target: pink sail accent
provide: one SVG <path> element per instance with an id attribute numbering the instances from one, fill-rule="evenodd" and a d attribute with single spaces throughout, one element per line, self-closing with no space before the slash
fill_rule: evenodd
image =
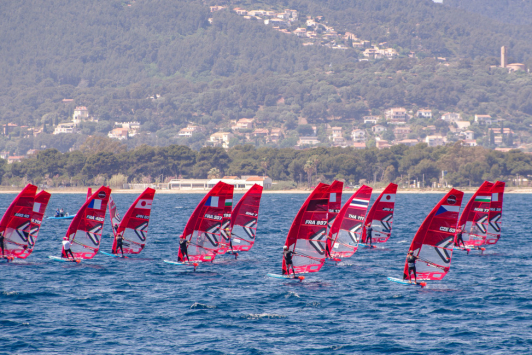
<path id="1" fill-rule="evenodd" d="M 142 192 L 129 208 L 123 218 L 120 221 L 114 202 L 110 197 L 110 210 L 111 220 L 119 221 L 117 228 L 113 225 L 114 241 L 113 240 L 112 252 L 117 254 L 116 246 L 117 242 L 116 239 L 119 234 L 123 239 L 123 250 L 124 254 L 139 254 L 145 246 L 147 241 L 148 226 L 154 197 L 156 191 L 152 188 L 148 188 Z"/>
<path id="2" fill-rule="evenodd" d="M 108 206 L 109 204 L 109 210 L 113 235 L 116 238 L 117 233 L 120 223 L 122 219 L 117 209 L 116 205 L 112 196 L 110 196 Z"/>
<path id="3" fill-rule="evenodd" d="M 497 181 L 492 188 L 491 193 L 491 200 L 489 213 L 488 218 L 488 222 L 489 220 L 485 243 L 486 245 L 496 244 L 500 238 L 501 234 L 502 221 L 503 201 L 505 186 L 504 182 Z"/>
<path id="4" fill-rule="evenodd" d="M 94 257 L 99 250 L 102 231 L 103 229 L 107 207 L 111 192 L 110 188 L 102 186 L 86 200 L 73 219 L 67 231 L 66 236 L 71 243 L 71 250 L 75 258 L 90 259 Z M 66 256 L 63 249 L 62 254 L 64 258 Z"/>
<path id="5" fill-rule="evenodd" d="M 461 215 L 458 223 L 458 227 L 462 232 L 462 238 L 466 247 L 478 247 L 483 244 L 486 238 L 488 223 L 488 216 L 490 207 L 492 183 L 488 181 L 485 181 L 474 194 L 466 205 Z M 458 230 L 455 235 L 454 242 L 456 246 Z M 462 247 L 461 242 L 459 247 Z"/>
<path id="6" fill-rule="evenodd" d="M 258 220 L 259 210 L 263 187 L 255 183 L 239 201 L 232 212 L 230 224 L 230 234 L 234 251 L 249 251 L 255 242 Z"/>
<path id="7" fill-rule="evenodd" d="M 211 189 L 198 205 L 190 217 L 184 229 L 183 234 L 189 242 L 187 251 L 190 261 L 210 262 L 214 260 L 220 245 L 221 236 L 220 231 L 222 221 L 225 208 L 225 200 L 230 194 L 234 187 L 220 181 Z M 178 260 L 182 261 L 181 249 L 178 252 Z"/>
<path id="8" fill-rule="evenodd" d="M 294 267 L 296 273 L 307 273 L 319 271 L 325 262 L 325 245 L 326 241 L 330 192 L 330 185 L 320 183 L 309 196 L 300 209 L 294 220 L 286 238 L 285 245 L 291 250 L 295 252 L 292 259 Z M 286 262 L 283 257 L 282 267 L 283 269 L 283 274 L 287 274 Z"/>
<path id="9" fill-rule="evenodd" d="M 91 187 L 88 187 L 87 193 L 86 200 L 88 200 L 92 194 L 92 190 Z"/>
<path id="10" fill-rule="evenodd" d="M 0 222 L 0 232 L 4 237 L 4 253 L 0 256 L 12 258 L 14 257 L 21 258 L 26 258 L 31 252 L 33 248 L 33 244 L 31 238 L 31 221 L 33 214 L 33 209 L 37 187 L 29 183 L 14 199 L 4 214 Z"/>
<path id="11" fill-rule="evenodd" d="M 233 198 L 234 186 L 230 184 L 230 188 L 228 188 L 225 196 L 224 197 L 225 201 L 221 228 L 220 229 L 220 233 L 221 237 L 219 243 L 219 247 L 216 254 L 224 255 L 230 248 L 231 234 L 231 230 L 230 226 L 233 206 Z"/>
<path id="12" fill-rule="evenodd" d="M 450 269 L 453 247 L 453 242 L 463 197 L 463 192 L 453 189 L 446 194 L 428 215 L 422 223 L 413 239 L 409 250 L 413 251 L 415 256 L 419 257 L 416 262 L 417 276 L 417 280 L 439 280 L 443 279 Z M 409 280 L 414 279 L 408 273 L 408 263 L 405 259 L 404 274 L 404 279 Z"/>
<path id="13" fill-rule="evenodd" d="M 364 222 L 370 199 L 371 199 L 372 188 L 368 186 L 363 185 L 348 199 L 338 214 L 329 232 L 328 247 L 333 258 L 338 257 L 342 258 L 351 257 L 357 251 L 362 232 L 364 229 Z"/>
<path id="14" fill-rule="evenodd" d="M 371 224 L 372 230 L 372 243 L 385 243 L 390 238 L 392 230 L 396 194 L 397 190 L 397 185 L 391 182 L 378 197 L 373 204 L 367 215 L 365 225 Z M 366 228 L 363 228 L 361 239 L 362 243 L 367 243 L 366 238 Z"/>

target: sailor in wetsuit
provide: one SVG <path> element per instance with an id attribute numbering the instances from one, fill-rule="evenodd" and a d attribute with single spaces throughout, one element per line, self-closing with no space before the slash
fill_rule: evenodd
<path id="1" fill-rule="evenodd" d="M 65 213 L 62 207 L 60 210 L 60 217 L 64 217 L 65 215 Z"/>
<path id="2" fill-rule="evenodd" d="M 124 257 L 123 246 L 123 239 L 122 234 L 119 234 L 116 238 L 116 245 L 115 254 L 117 254 L 119 248 L 121 251 L 122 257 Z"/>
<path id="3" fill-rule="evenodd" d="M 188 254 L 188 250 L 187 248 L 189 243 L 183 235 L 182 237 L 181 235 L 179 244 L 180 246 L 180 251 L 181 253 L 179 262 L 184 262 L 184 258 L 186 255 L 186 257 L 189 263 L 190 262 Z"/>
<path id="4" fill-rule="evenodd" d="M 293 264 L 292 257 L 295 253 L 295 252 L 289 250 L 288 247 L 289 246 L 284 246 L 283 249 L 283 254 L 285 261 L 286 268 L 286 272 L 290 275 L 290 268 L 291 266 L 294 277 L 296 276 L 296 275 Z M 284 269 L 283 272 L 284 274 Z"/>
<path id="5" fill-rule="evenodd" d="M 0 232 L 0 247 L 2 251 L 2 253 L 1 257 L 4 258 L 5 249 L 4 248 L 4 244 L 5 240 L 4 237 L 3 232 Z"/>
<path id="6" fill-rule="evenodd" d="M 325 257 L 328 258 L 332 258 L 330 253 L 330 249 L 329 244 L 332 243 L 332 239 L 330 235 L 328 235 L 325 244 Z"/>
<path id="7" fill-rule="evenodd" d="M 465 244 L 463 239 L 462 230 L 460 229 L 458 229 L 458 232 L 456 238 L 455 246 L 460 247 L 460 242 L 465 249 Z"/>
<path id="8" fill-rule="evenodd" d="M 413 272 L 416 285 L 417 283 L 417 279 L 416 268 L 415 264 L 417 259 L 419 259 L 419 257 L 413 255 L 413 251 L 409 251 L 407 255 L 408 271 L 408 276 L 409 278 L 412 272 Z M 405 277 L 406 279 L 406 274 Z"/>
<path id="9" fill-rule="evenodd" d="M 371 226 L 371 223 L 369 223 L 366 227 L 366 245 L 372 246 L 372 232 L 373 230 Z"/>
<path id="10" fill-rule="evenodd" d="M 64 237 L 63 240 L 62 244 L 63 244 L 64 255 L 62 257 L 66 258 L 70 258 L 68 256 L 70 253 L 70 257 L 71 255 L 72 259 L 75 259 L 71 249 L 71 244 L 68 238 L 69 237 Z"/>

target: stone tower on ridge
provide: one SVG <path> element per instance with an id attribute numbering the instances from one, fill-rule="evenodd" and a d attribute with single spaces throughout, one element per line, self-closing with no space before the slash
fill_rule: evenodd
<path id="1" fill-rule="evenodd" d="M 501 49 L 501 66 L 502 68 L 506 68 L 508 63 L 507 62 L 507 48 L 504 46 L 502 46 Z"/>

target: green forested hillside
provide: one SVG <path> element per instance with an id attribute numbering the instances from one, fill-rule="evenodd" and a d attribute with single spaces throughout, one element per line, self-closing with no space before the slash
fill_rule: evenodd
<path id="1" fill-rule="evenodd" d="M 355 49 L 333 50 L 323 46 L 302 46 L 302 39 L 276 31 L 257 20 L 246 20 L 230 11 L 209 12 L 208 2 L 179 0 L 95 1 L 54 0 L 43 4 L 37 1 L 23 0 L 17 2 L 2 2 L 0 14 L 0 121 L 33 126 L 45 126 L 45 135 L 23 138 L 23 129 L 13 131 L 10 136 L 0 138 L 0 148 L 20 155 L 31 148 L 52 147 L 65 151 L 72 147 L 79 147 L 87 135 L 108 133 L 115 121 L 141 121 L 143 133 L 128 141 L 131 148 L 142 144 L 163 145 L 178 143 L 201 147 L 203 137 L 195 137 L 196 141 L 175 139 L 177 131 L 191 121 L 207 127 L 206 134 L 229 127 L 229 120 L 245 117 L 256 117 L 260 125 L 267 127 L 286 127 L 288 136 L 301 120 L 313 123 L 338 122 L 348 124 L 359 122 L 364 115 L 383 112 L 387 107 L 400 106 L 462 112 L 470 119 L 474 113 L 484 113 L 509 120 L 509 125 L 527 135 L 532 113 L 532 81 L 529 75 L 489 68 L 498 64 L 499 45 L 508 45 L 511 58 L 524 62 L 531 59 L 532 45 L 527 26 L 505 25 L 465 11 L 434 3 L 430 0 L 333 0 L 326 2 L 315 0 L 292 0 L 268 2 L 222 1 L 231 6 L 244 6 L 249 9 L 264 7 L 279 9 L 292 8 L 300 11 L 300 20 L 292 26 L 305 26 L 306 15 L 321 16 L 341 34 L 348 30 L 377 44 L 383 40 L 396 47 L 403 57 L 359 63 L 361 52 Z M 101 119 L 98 124 L 86 123 L 77 137 L 57 137 L 50 134 L 55 124 L 68 120 L 76 105 L 87 106 L 91 114 Z M 431 56 L 446 56 L 447 62 L 437 62 Z M 416 58 L 406 58 L 410 51 L 416 52 Z M 74 99 L 70 104 L 63 104 L 63 98 Z"/>
<path id="2" fill-rule="evenodd" d="M 465 10 L 472 13 L 476 13 L 505 23 L 511 24 L 532 25 L 532 2 L 524 0 L 444 0 L 443 5 Z"/>

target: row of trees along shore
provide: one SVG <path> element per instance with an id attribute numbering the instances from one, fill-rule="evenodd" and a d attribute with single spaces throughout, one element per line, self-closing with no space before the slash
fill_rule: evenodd
<path id="1" fill-rule="evenodd" d="M 378 185 L 394 182 L 404 185 L 413 180 L 423 181 L 426 187 L 440 179 L 442 171 L 446 171 L 445 181 L 452 186 L 478 186 L 486 179 L 512 181 L 516 178 L 532 175 L 532 155 L 516 150 L 505 152 L 491 150 L 481 147 L 466 147 L 456 144 L 429 148 L 424 142 L 412 147 L 400 145 L 385 149 L 319 148 L 300 150 L 289 148 L 259 148 L 249 145 L 240 145 L 227 150 L 217 147 L 205 147 L 196 152 L 185 146 L 173 145 L 162 147 L 141 146 L 128 151 L 125 145 L 105 139 L 101 141 L 93 141 L 91 146 L 83 145 L 80 150 L 62 153 L 55 149 L 44 150 L 24 160 L 10 164 L 0 158 L 0 174 L 3 186 L 21 186 L 29 182 L 50 187 L 67 186 L 85 186 L 89 184 L 106 184 L 117 187 L 125 183 L 147 183 L 166 182 L 173 178 L 210 178 L 228 175 L 267 175 L 277 182 L 274 186 L 279 189 L 295 188 L 299 185 L 313 184 L 318 181 L 329 182 L 335 179 L 343 179 L 346 183 L 354 185 L 365 182 Z"/>

